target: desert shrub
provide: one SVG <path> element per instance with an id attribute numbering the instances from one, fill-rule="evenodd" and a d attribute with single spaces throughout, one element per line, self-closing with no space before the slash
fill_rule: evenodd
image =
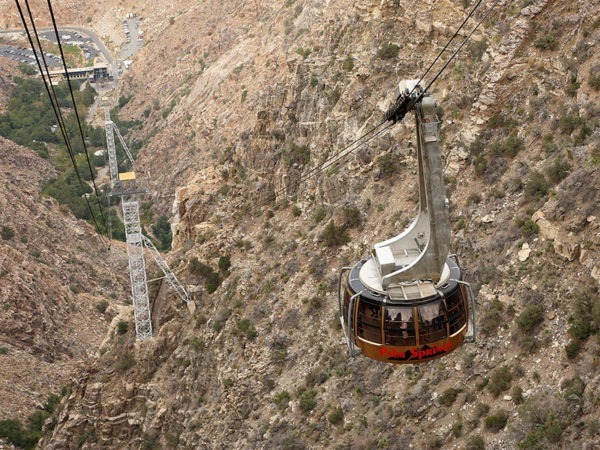
<path id="1" fill-rule="evenodd" d="M 162 215 L 158 219 L 155 224 L 151 226 L 154 235 L 159 241 L 158 249 L 162 250 L 166 250 L 171 247 L 172 239 L 172 235 L 171 226 L 166 216 Z"/>
<path id="2" fill-rule="evenodd" d="M 518 443 L 518 448 L 523 449 L 534 449 L 548 448 L 549 445 L 557 443 L 568 424 L 567 420 L 569 415 L 565 404 L 547 395 L 541 395 L 528 398 L 519 409 L 519 415 L 523 418 L 529 429 L 524 439 Z"/>
<path id="3" fill-rule="evenodd" d="M 551 33 L 547 33 L 537 38 L 534 44 L 536 48 L 543 50 L 556 50 L 558 46 L 558 41 L 555 35 Z"/>
<path id="4" fill-rule="evenodd" d="M 288 148 L 284 150 L 283 154 L 283 158 L 288 167 L 297 164 L 301 166 L 304 166 L 309 163 L 310 159 L 310 149 L 306 146 L 300 146 L 292 143 Z"/>
<path id="5" fill-rule="evenodd" d="M 522 331 L 528 334 L 532 332 L 539 324 L 543 322 L 543 309 L 541 306 L 533 304 L 525 307 L 525 308 L 517 318 L 516 320 L 517 324 Z"/>
<path id="6" fill-rule="evenodd" d="M 524 398 L 523 395 L 523 389 L 518 385 L 514 385 L 511 391 L 511 395 L 512 399 L 516 404 L 520 404 L 522 403 Z"/>
<path id="7" fill-rule="evenodd" d="M 485 428 L 494 432 L 499 431 L 505 427 L 508 420 L 508 413 L 505 409 L 500 409 L 494 413 L 489 416 L 485 418 Z"/>
<path id="8" fill-rule="evenodd" d="M 525 186 L 525 193 L 528 201 L 538 201 L 546 196 L 550 188 L 550 186 L 543 174 L 537 171 L 533 171 L 531 174 L 529 179 Z"/>
<path id="9" fill-rule="evenodd" d="M 472 192 L 467 198 L 467 204 L 470 205 L 474 205 L 479 204 L 482 200 L 481 194 L 478 192 Z"/>
<path id="10" fill-rule="evenodd" d="M 561 158 L 557 158 L 551 166 L 546 169 L 546 174 L 550 182 L 557 185 L 561 181 L 568 176 L 572 168 L 570 164 Z"/>
<path id="11" fill-rule="evenodd" d="M 536 234 L 540 231 L 540 227 L 537 223 L 530 219 L 516 219 L 516 224 L 519 228 L 522 234 L 527 237 Z"/>
<path id="12" fill-rule="evenodd" d="M 254 326 L 250 320 L 248 319 L 242 319 L 238 321 L 237 325 L 237 329 L 246 336 L 247 339 L 251 341 L 255 339 L 258 333 L 257 332 Z"/>
<path id="13" fill-rule="evenodd" d="M 344 61 L 342 66 L 345 71 L 350 72 L 353 70 L 354 66 L 354 58 L 350 56 L 348 56 Z"/>
<path id="14" fill-rule="evenodd" d="M 588 283 L 577 287 L 573 293 L 572 298 L 573 309 L 569 321 L 570 325 L 567 331 L 572 338 L 565 348 L 568 357 L 572 359 L 576 357 L 583 343 L 591 335 L 599 332 L 600 328 L 600 298 L 598 295 L 598 289 L 594 283 Z"/>
<path id="15" fill-rule="evenodd" d="M 300 216 L 302 212 L 300 208 L 296 205 L 293 205 L 292 210 L 292 214 L 294 217 L 298 217 Z"/>
<path id="16" fill-rule="evenodd" d="M 321 236 L 325 243 L 326 247 L 337 247 L 346 244 L 350 241 L 350 237 L 348 233 L 344 228 L 340 226 L 336 226 L 333 220 L 331 220 L 326 227 Z"/>
<path id="17" fill-rule="evenodd" d="M 190 347 L 190 348 L 196 351 L 200 351 L 204 349 L 205 347 L 205 340 L 200 337 L 194 336 L 188 339 L 183 343 L 187 343 Z"/>
<path id="18" fill-rule="evenodd" d="M 480 327 L 482 334 L 490 336 L 498 327 L 501 324 L 502 320 L 506 315 L 504 312 L 504 305 L 498 300 L 494 300 L 485 306 L 481 314 Z"/>
<path id="19" fill-rule="evenodd" d="M 305 415 L 309 413 L 316 407 L 317 403 L 315 398 L 317 393 L 311 389 L 302 389 L 299 393 L 298 398 L 299 402 L 299 406 L 301 410 Z"/>
<path id="20" fill-rule="evenodd" d="M 222 272 L 227 272 L 231 266 L 231 261 L 229 256 L 225 255 L 220 257 L 218 263 L 219 270 Z"/>
<path id="21" fill-rule="evenodd" d="M 135 364 L 135 360 L 131 352 L 125 351 L 118 356 L 116 364 L 116 368 L 119 372 L 123 373 L 127 371 L 132 368 Z"/>
<path id="22" fill-rule="evenodd" d="M 212 293 L 216 291 L 221 283 L 221 279 L 218 273 L 213 270 L 210 266 L 199 261 L 196 257 L 191 257 L 188 268 L 191 274 L 198 276 L 204 279 L 204 285 L 208 293 Z"/>
<path id="23" fill-rule="evenodd" d="M 306 49 L 299 47 L 298 49 L 297 47 L 296 53 L 303 57 L 303 59 L 305 59 L 311 54 L 311 50 L 310 49 Z"/>
<path id="24" fill-rule="evenodd" d="M 455 401 L 459 392 L 458 390 L 453 388 L 450 388 L 445 390 L 439 398 L 440 404 L 446 407 L 450 407 Z"/>
<path id="25" fill-rule="evenodd" d="M 313 369 L 306 375 L 305 380 L 306 385 L 312 387 L 317 386 L 322 384 L 329 379 L 329 373 L 325 371 L 319 367 Z"/>
<path id="26" fill-rule="evenodd" d="M 490 379 L 487 387 L 494 397 L 497 397 L 503 392 L 510 388 L 512 379 L 511 369 L 507 366 L 501 366 L 493 371 L 490 377 Z"/>
<path id="27" fill-rule="evenodd" d="M 119 335 L 123 335 L 127 333 L 129 328 L 129 322 L 124 320 L 120 320 L 117 324 L 117 332 Z"/>
<path id="28" fill-rule="evenodd" d="M 584 123 L 583 118 L 578 115 L 574 115 L 566 114 L 559 119 L 559 129 L 562 134 L 566 135 L 570 135 L 578 128 Z"/>
<path id="29" fill-rule="evenodd" d="M 104 314 L 106 311 L 109 305 L 109 302 L 106 300 L 102 300 L 98 302 L 97 302 L 95 306 L 95 307 L 100 314 Z"/>
<path id="30" fill-rule="evenodd" d="M 588 83 L 591 88 L 596 91 L 600 91 L 600 71 L 598 66 L 597 66 L 592 68 L 591 67 L 589 76 Z"/>
<path id="31" fill-rule="evenodd" d="M 13 238 L 15 234 L 13 229 L 11 227 L 3 225 L 0 229 L 0 236 L 1 236 L 3 240 L 9 240 Z"/>
<path id="32" fill-rule="evenodd" d="M 485 450 L 485 442 L 483 438 L 479 435 L 475 435 L 475 436 L 470 437 L 467 442 L 465 448 L 465 450 Z"/>
<path id="33" fill-rule="evenodd" d="M 388 178 L 400 171 L 401 167 L 403 166 L 401 156 L 395 153 L 387 153 L 378 157 L 376 160 L 377 167 L 378 167 L 382 178 Z"/>
<path id="34" fill-rule="evenodd" d="M 279 409 L 284 410 L 287 408 L 291 399 L 290 393 L 284 390 L 274 395 L 273 402 L 277 405 Z"/>
<path id="35" fill-rule="evenodd" d="M 315 211 L 313 216 L 315 223 L 320 223 L 326 216 L 326 209 L 322 207 L 318 207 Z"/>
<path id="36" fill-rule="evenodd" d="M 26 449 L 33 449 L 40 437 L 39 431 L 24 428 L 20 421 L 15 419 L 0 420 L 0 437 L 7 439 L 13 445 Z"/>
<path id="37" fill-rule="evenodd" d="M 377 56 L 382 59 L 391 59 L 397 57 L 399 52 L 400 48 L 397 44 L 387 43 L 380 47 L 377 52 Z"/>
<path id="38" fill-rule="evenodd" d="M 356 207 L 346 207 L 343 211 L 344 219 L 344 223 L 347 228 L 356 228 L 361 226 L 363 218 L 360 209 Z"/>
<path id="39" fill-rule="evenodd" d="M 487 159 L 480 155 L 473 160 L 473 164 L 474 170 L 477 175 L 483 175 L 486 171 L 488 163 Z"/>
<path id="40" fill-rule="evenodd" d="M 343 420 L 343 412 L 341 407 L 336 407 L 328 416 L 328 420 L 332 425 L 336 425 L 341 423 Z"/>
<path id="41" fill-rule="evenodd" d="M 471 56 L 474 61 L 480 61 L 488 46 L 486 39 L 481 41 L 473 41 L 468 45 L 467 50 Z"/>

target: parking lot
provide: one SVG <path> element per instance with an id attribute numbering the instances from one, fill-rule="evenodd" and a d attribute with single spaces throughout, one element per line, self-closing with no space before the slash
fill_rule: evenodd
<path id="1" fill-rule="evenodd" d="M 30 65 L 37 68 L 37 66 L 34 55 L 32 50 L 28 48 L 8 45 L 0 45 L 0 57 L 5 57 L 21 63 Z M 61 66 L 61 62 L 60 57 L 51 53 L 46 53 L 45 56 L 49 68 L 57 68 Z"/>

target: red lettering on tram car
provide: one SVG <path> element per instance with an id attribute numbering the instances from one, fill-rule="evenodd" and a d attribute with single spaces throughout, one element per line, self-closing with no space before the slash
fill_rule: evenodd
<path id="1" fill-rule="evenodd" d="M 415 348 L 411 348 L 407 350 L 401 350 L 396 348 L 383 346 L 379 347 L 379 355 L 389 360 L 398 360 L 402 361 L 407 360 L 422 360 L 445 353 L 449 353 L 452 349 L 452 342 L 448 342 L 442 345 L 431 347 L 427 345 Z"/>

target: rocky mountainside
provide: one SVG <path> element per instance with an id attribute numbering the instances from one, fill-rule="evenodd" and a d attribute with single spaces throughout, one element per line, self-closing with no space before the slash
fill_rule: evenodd
<path id="1" fill-rule="evenodd" d="M 30 150 L 0 138 L 0 295 L 0 401 L 2 405 L 0 419 L 19 419 L 23 422 L 37 408 L 41 408 L 51 394 L 58 394 L 63 386 L 70 384 L 71 376 L 87 364 L 95 354 L 105 336 L 111 319 L 128 299 L 126 265 L 122 247 L 110 251 L 102 244 L 89 224 L 75 219 L 69 211 L 41 193 L 41 184 L 54 175 L 54 168 Z"/>
<path id="2" fill-rule="evenodd" d="M 176 230 L 170 261 L 198 304 L 194 315 L 170 295 L 160 292 L 153 306 L 157 334 L 150 342 L 135 342 L 133 332 L 111 332 L 98 357 L 78 377 L 58 413 L 56 427 L 40 442 L 43 448 L 592 448 L 600 441 L 598 356 L 600 351 L 598 168 L 600 153 L 598 126 L 600 7 L 595 1 L 502 0 L 455 62 L 451 64 L 431 89 L 439 103 L 453 231 L 452 249 L 460 255 L 478 295 L 478 341 L 428 365 L 395 367 L 348 356 L 337 317 L 336 277 L 341 266 L 357 262 L 374 243 L 398 233 L 415 215 L 416 189 L 413 128 L 408 118 L 336 166 L 296 187 L 296 181 L 381 121 L 398 79 L 420 77 L 468 12 L 468 2 L 387 0 L 359 3 L 344 1 L 152 1 L 140 6 L 146 43 L 119 89 L 124 105 L 119 117 L 144 121 L 134 138 L 142 142 L 137 171 L 151 175 L 152 206 L 157 214 L 172 211 Z M 350 239 L 343 244 L 327 231 L 333 225 Z"/>

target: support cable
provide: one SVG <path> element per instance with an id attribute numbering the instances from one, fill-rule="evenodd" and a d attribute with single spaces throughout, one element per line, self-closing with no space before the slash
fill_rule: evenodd
<path id="1" fill-rule="evenodd" d="M 438 54 L 434 60 L 429 66 L 425 72 L 420 78 L 416 85 L 412 89 L 408 95 L 412 94 L 415 89 L 424 79 L 442 55 L 447 49 L 451 43 L 458 35 L 467 22 L 472 16 L 478 7 L 479 7 L 483 0 L 479 0 L 477 4 L 473 8 L 450 39 L 448 41 L 442 50 Z"/>
<path id="2" fill-rule="evenodd" d="M 79 172 L 75 159 L 72 147 L 64 121 L 56 93 L 53 86 L 50 81 L 50 77 L 47 63 L 44 55 L 35 24 L 28 1 L 24 0 L 35 36 L 38 47 L 37 52 L 19 0 L 15 0 L 23 24 L 37 64 L 42 79 L 55 116 L 70 157 L 76 175 L 81 186 L 83 187 L 84 183 Z M 84 196 L 87 207 L 100 240 L 104 244 L 110 247 L 101 236 L 100 229 L 92 208 L 88 197 Z M 44 71 L 38 54 L 38 50 L 42 58 L 43 65 L 48 78 L 44 78 Z"/>
<path id="3" fill-rule="evenodd" d="M 370 138 L 361 143 L 361 141 L 371 134 L 387 121 L 384 120 L 359 137 L 331 156 L 327 158 L 327 160 L 310 170 L 293 183 L 292 187 L 297 187 L 301 184 L 318 175 L 333 164 L 344 157 L 353 152 L 358 148 L 367 143 L 375 137 L 379 135 L 383 129 Z M 273 193 L 273 196 L 266 200 L 257 204 L 255 208 L 259 208 L 269 203 L 278 196 L 286 192 L 288 188 L 284 187 L 277 190 Z M 358 146 L 352 150 L 351 148 L 356 145 Z M 388 128 L 387 126 L 384 130 Z"/>
<path id="4" fill-rule="evenodd" d="M 397 116 L 392 119 L 388 118 L 388 113 L 386 113 L 386 119 L 377 125 L 329 158 L 323 163 L 313 169 L 292 184 L 294 188 L 312 178 L 340 161 L 387 130 L 404 116 L 405 112 L 401 116 Z M 421 100 L 423 96 L 456 56 L 487 17 L 499 2 L 501 0 L 496 0 L 494 4 L 488 9 L 482 18 L 454 52 L 445 64 L 437 73 L 425 89 L 421 91 L 416 99 L 412 99 L 412 93 L 420 84 L 433 67 L 467 23 L 484 0 L 478 0 L 477 4 L 473 7 L 467 16 L 452 36 L 405 98 L 415 103 Z M 274 192 L 273 196 L 267 200 L 259 203 L 255 208 L 259 208 L 269 203 L 275 198 L 288 190 L 286 186 Z M 388 120 L 393 120 L 393 122 L 363 142 L 360 141 L 376 130 Z"/>
<path id="5" fill-rule="evenodd" d="M 74 109 L 76 119 L 78 124 L 78 128 L 81 136 L 84 152 L 90 173 L 93 186 L 101 216 L 106 225 L 106 218 L 100 201 L 100 197 L 93 173 L 93 171 L 81 123 L 71 84 L 69 75 L 66 64 L 66 61 L 57 26 L 56 21 L 51 3 L 51 0 L 47 0 L 47 2 L 59 48 L 67 82 Z"/>
<path id="6" fill-rule="evenodd" d="M 448 60 L 444 65 L 437 73 L 417 99 L 417 101 L 420 100 L 427 91 L 456 56 L 461 50 L 471 37 L 499 2 L 501 0 L 496 0 L 487 10 L 484 15 L 473 29 L 454 52 Z"/>

